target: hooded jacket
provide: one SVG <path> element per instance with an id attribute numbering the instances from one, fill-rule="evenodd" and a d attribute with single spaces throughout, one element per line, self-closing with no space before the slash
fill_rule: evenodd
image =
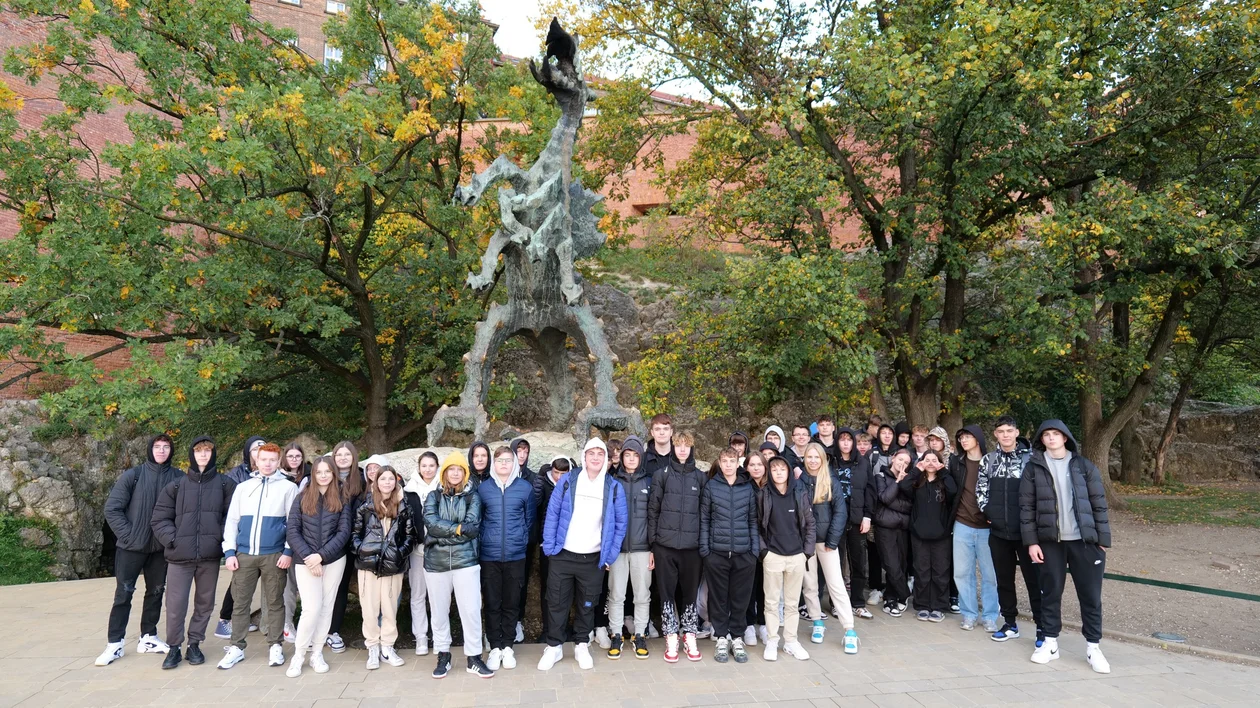
<path id="1" fill-rule="evenodd" d="M 658 545 L 678 550 L 698 549 L 700 544 L 700 512 L 702 491 L 707 481 L 705 474 L 692 464 L 675 462 L 654 474 L 648 505 L 648 541 L 654 547 Z"/>
<path id="2" fill-rule="evenodd" d="M 964 498 L 969 493 L 966 489 L 966 460 L 967 454 L 957 440 L 958 436 L 965 432 L 971 434 L 977 440 L 982 462 L 984 457 L 987 453 L 987 443 L 982 429 L 978 425 L 972 424 L 963 427 L 955 433 L 955 451 L 948 459 L 948 471 L 954 477 L 955 485 L 958 491 L 954 501 L 952 518 L 957 518 L 957 513 Z M 978 508 L 983 512 L 983 506 L 978 504 Z M 979 473 L 977 479 L 977 487 L 979 484 Z M 975 495 L 975 489 L 970 492 Z"/>
<path id="3" fill-rule="evenodd" d="M 531 535 L 531 542 L 536 545 L 542 545 L 543 528 L 550 500 L 557 482 L 552 479 L 551 472 L 556 461 L 565 459 L 571 471 L 575 466 L 571 460 L 563 455 L 557 455 L 549 462 L 541 466 L 533 481 L 537 506 L 536 522 Z"/>
<path id="4" fill-rule="evenodd" d="M 354 514 L 349 504 L 343 502 L 339 510 L 333 513 L 326 508 L 327 492 L 319 496 L 315 514 L 307 515 L 302 510 L 302 493 L 296 494 L 287 519 L 286 539 L 297 561 L 302 562 L 310 555 L 317 554 L 321 557 L 321 565 L 328 565 L 345 556 L 351 541 L 354 519 Z"/>
<path id="5" fill-rule="evenodd" d="M 147 447 L 146 461 L 123 472 L 112 487 L 104 506 L 104 516 L 117 538 L 117 547 L 128 551 L 148 553 L 163 551 L 163 544 L 154 537 L 151 525 L 154 510 L 160 492 L 170 483 L 182 476 L 181 470 L 171 467 L 169 456 L 165 463 L 157 463 L 153 455 L 153 447 L 159 440 L 171 445 L 171 439 L 163 433 L 151 439 Z"/>
<path id="6" fill-rule="evenodd" d="M 887 464 L 881 464 L 872 475 L 877 501 L 873 522 L 877 527 L 898 530 L 909 530 L 912 498 L 897 482 L 891 468 L 890 460 Z M 907 476 L 914 470 L 908 467 Z"/>
<path id="7" fill-rule="evenodd" d="M 488 444 L 479 440 L 472 443 L 467 454 L 467 466 L 466 468 L 469 472 L 470 481 L 474 489 L 483 481 L 487 479 L 492 472 L 493 460 L 492 452 Z M 485 470 L 478 471 L 473 469 L 472 464 L 475 450 L 479 448 L 486 450 L 487 460 L 487 466 Z"/>
<path id="8" fill-rule="evenodd" d="M 1024 469 L 1031 456 L 1030 448 L 1017 442 L 1014 449 L 1008 453 L 1000 448 L 985 455 L 981 462 L 976 488 L 977 501 L 981 510 L 989 520 L 991 533 L 999 538 L 1012 541 L 1021 541 L 1019 491 Z"/>
<path id="9" fill-rule="evenodd" d="M 542 546 L 545 556 L 555 556 L 563 550 L 570 522 L 574 511 L 578 476 L 587 472 L 575 467 L 565 474 L 557 484 L 549 500 L 544 526 Z M 616 561 L 625 537 L 627 521 L 627 502 L 624 489 L 610 474 L 604 474 L 603 505 L 599 564 L 601 568 L 609 566 Z M 607 448 L 601 440 L 592 437 L 584 447 L 583 452 L 594 447 Z M 608 463 L 606 458 L 603 472 L 607 473 Z"/>
<path id="10" fill-rule="evenodd" d="M 233 468 L 226 474 L 238 485 L 246 481 L 252 477 L 254 473 L 251 464 L 251 449 L 256 445 L 266 441 L 262 436 L 252 436 L 245 441 L 243 449 L 243 455 L 242 462 Z"/>
<path id="11" fill-rule="evenodd" d="M 216 454 L 212 451 L 210 460 L 204 469 L 198 468 L 192 449 L 201 442 L 214 442 L 209 436 L 200 436 L 188 448 L 189 470 L 184 477 L 176 479 L 164 487 L 158 496 L 151 522 L 152 534 L 162 546 L 167 563 L 195 563 L 205 561 L 217 561 L 223 557 L 222 547 L 224 524 L 236 484 L 225 475 L 219 474 L 216 467 Z"/>
<path id="12" fill-rule="evenodd" d="M 653 477 L 652 473 L 645 469 L 642 462 L 644 449 L 643 443 L 636 435 L 629 435 L 622 446 L 621 455 L 617 467 L 609 473 L 623 486 L 627 503 L 627 528 L 621 552 L 646 552 L 651 550 L 648 532 L 648 506 Z M 640 456 L 640 466 L 632 473 L 626 473 L 624 459 L 627 451 L 637 452 Z"/>
<path id="13" fill-rule="evenodd" d="M 903 446 L 899 445 L 900 436 L 903 434 L 909 435 L 912 431 L 911 426 L 905 421 L 898 421 L 893 427 L 894 432 L 893 449 L 897 449 Z M 907 445 L 910 444 L 908 440 Z"/>
<path id="14" fill-rule="evenodd" d="M 649 440 L 644 445 L 644 450 L 641 462 L 641 467 L 650 474 L 654 475 L 668 466 L 673 462 L 680 462 L 685 465 L 695 466 L 695 451 L 693 447 L 687 460 L 683 461 L 677 460 L 672 442 L 668 454 L 661 454 L 657 452 L 653 441 Z"/>
<path id="15" fill-rule="evenodd" d="M 277 553 L 292 556 L 292 551 L 287 542 L 287 518 L 297 491 L 297 486 L 277 470 L 269 476 L 257 475 L 236 486 L 225 524 L 223 547 L 225 556 L 232 557 L 239 553 L 251 555 L 266 555 Z"/>
<path id="16" fill-rule="evenodd" d="M 405 573 L 417 534 L 410 507 L 403 499 L 402 489 L 396 489 L 394 495 L 398 498 L 397 515 L 386 530 L 384 521 L 377 512 L 374 504 L 363 503 L 355 517 L 351 543 L 355 556 L 355 568 L 371 572 L 380 578 Z"/>
<path id="17" fill-rule="evenodd" d="M 534 524 L 537 508 L 534 486 L 522 477 L 515 456 L 512 457 L 513 468 L 505 485 L 501 485 L 498 476 L 494 473 L 476 488 L 482 504 L 482 521 L 480 533 L 480 560 L 492 562 L 508 562 L 524 560 L 530 541 L 530 531 Z"/>
<path id="18" fill-rule="evenodd" d="M 746 554 L 760 555 L 760 547 L 758 520 L 757 489 L 746 472 L 741 471 L 736 474 L 734 484 L 729 483 L 720 471 L 704 485 L 701 504 L 699 553 L 704 558 L 711 554 L 729 557 Z"/>
<path id="19" fill-rule="evenodd" d="M 872 442 L 874 450 L 878 451 L 881 457 L 889 457 L 898 447 L 897 443 L 898 435 L 896 429 L 892 426 L 885 423 L 880 425 L 875 438 Z M 889 430 L 892 434 L 892 442 L 887 446 L 883 445 L 880 438 L 884 429 Z"/>
<path id="20" fill-rule="evenodd" d="M 811 503 L 814 518 L 816 538 L 830 550 L 839 548 L 846 527 L 848 516 L 848 506 L 842 488 L 842 481 L 835 471 L 830 470 L 831 479 L 832 499 L 821 502 L 813 502 L 818 479 L 807 471 L 798 479 L 798 484 L 806 489 L 806 494 Z"/>
<path id="21" fill-rule="evenodd" d="M 1099 470 L 1092 462 L 1077 454 L 1078 444 L 1067 427 L 1061 420 L 1047 420 L 1041 424 L 1033 443 L 1033 451 L 1023 473 L 1020 485 L 1020 519 L 1021 538 L 1024 545 L 1033 545 L 1045 541 L 1059 541 L 1058 512 L 1059 504 L 1071 504 L 1079 527 L 1082 541 L 1110 548 L 1112 541 L 1105 490 Z M 1042 435 L 1046 430 L 1057 430 L 1066 436 L 1066 447 L 1072 454 L 1069 465 L 1074 499 L 1059 499 L 1048 465 Z"/>
<path id="22" fill-rule="evenodd" d="M 511 450 L 514 456 L 517 455 L 519 447 L 523 444 L 530 448 L 532 452 L 532 447 L 524 437 L 519 437 L 512 440 L 509 444 Z M 536 473 L 529 468 L 527 459 L 527 463 L 523 465 L 519 465 L 520 476 L 528 482 L 532 483 Z"/>
<path id="23" fill-rule="evenodd" d="M 457 490 L 449 492 L 442 485 L 424 500 L 425 551 L 424 558 L 424 569 L 429 572 L 446 572 L 479 565 L 479 540 L 482 517 L 482 502 L 472 483 L 467 460 L 461 452 L 449 453 L 439 466 L 438 479 L 445 479 L 447 467 L 456 466 L 466 471 L 464 484 Z"/>
<path id="24" fill-rule="evenodd" d="M 943 445 L 943 458 L 947 461 L 954 452 L 952 444 L 947 431 L 941 426 L 934 426 L 925 437 L 930 438 L 936 438 L 942 441 Z"/>
<path id="25" fill-rule="evenodd" d="M 413 548 L 413 553 L 422 553 L 425 546 L 424 502 L 428 496 L 436 490 L 440 491 L 440 484 L 441 476 L 440 471 L 436 473 L 431 481 L 426 484 L 418 470 L 407 482 L 404 487 L 404 500 L 411 508 L 413 521 L 415 525 L 417 534 Z"/>
<path id="26" fill-rule="evenodd" d="M 924 476 L 920 470 L 915 469 L 904 477 L 898 485 L 911 500 L 910 529 L 913 535 L 923 540 L 931 541 L 947 538 L 952 527 L 952 511 L 957 491 L 953 478 L 945 468 L 938 471 L 936 481 L 930 482 L 924 481 L 921 485 L 917 485 L 919 478 Z"/>
<path id="27" fill-rule="evenodd" d="M 787 495 L 792 497 L 795 504 L 797 525 L 802 541 L 802 553 L 808 558 L 812 557 L 816 550 L 816 530 L 811 501 L 805 485 L 788 482 Z M 771 530 L 771 517 L 773 502 L 771 495 L 778 494 L 772 481 L 757 490 L 758 508 L 758 531 L 762 558 L 768 549 Z"/>
<path id="28" fill-rule="evenodd" d="M 768 433 L 775 432 L 779 437 L 780 441 L 776 446 L 778 454 L 781 455 L 786 448 L 788 443 L 788 439 L 781 427 L 777 425 L 769 425 L 764 432 L 762 440 L 763 442 L 768 442 L 767 437 Z"/>

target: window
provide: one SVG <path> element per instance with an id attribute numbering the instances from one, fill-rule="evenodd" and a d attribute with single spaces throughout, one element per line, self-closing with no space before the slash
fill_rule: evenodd
<path id="1" fill-rule="evenodd" d="M 346 11 L 346 3 L 335 0 L 326 0 L 326 5 L 325 12 L 328 14 L 344 14 Z"/>
<path id="2" fill-rule="evenodd" d="M 301 0 L 278 0 L 282 3 L 291 5 L 300 6 L 301 4 Z"/>
<path id="3" fill-rule="evenodd" d="M 335 62 L 341 62 L 343 54 L 342 49 L 333 46 L 325 42 L 324 55 L 324 61 L 325 65 Z"/>

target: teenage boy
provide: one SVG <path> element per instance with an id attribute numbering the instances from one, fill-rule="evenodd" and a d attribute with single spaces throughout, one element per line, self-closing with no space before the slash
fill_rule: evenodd
<path id="1" fill-rule="evenodd" d="M 900 421 L 894 425 L 895 442 L 896 449 L 906 448 L 910 444 L 912 436 L 911 429 L 906 421 Z"/>
<path id="2" fill-rule="evenodd" d="M 830 462 L 834 466 L 838 450 L 836 442 L 836 426 L 831 416 L 826 414 L 822 414 L 817 417 L 816 422 L 818 433 L 812 436 L 812 442 L 818 442 L 826 451 Z"/>
<path id="3" fill-rule="evenodd" d="M 748 662 L 741 629 L 744 625 L 748 606 L 751 599 L 757 562 L 760 552 L 758 525 L 757 487 L 739 467 L 739 451 L 731 446 L 720 452 L 718 463 L 720 473 L 713 476 L 706 484 L 702 492 L 700 546 L 708 588 L 709 611 L 716 640 L 715 661 L 724 663 L 732 656 L 738 664 Z"/>
<path id="4" fill-rule="evenodd" d="M 610 659 L 620 659 L 626 639 L 632 641 L 635 658 L 648 659 L 647 636 L 650 613 L 652 571 L 651 567 L 651 547 L 648 534 L 648 508 L 653 475 L 642 467 L 644 447 L 639 437 L 631 435 L 623 442 L 619 464 L 611 473 L 623 488 L 627 504 L 626 532 L 620 552 L 609 573 L 607 613 L 610 644 L 607 654 Z M 627 585 L 632 585 L 634 634 L 630 638 L 624 637 L 625 602 L 627 594 Z"/>
<path id="5" fill-rule="evenodd" d="M 679 659 L 679 632 L 683 632 L 683 642 L 689 660 L 698 661 L 701 657 L 696 638 L 699 627 L 697 596 L 701 575 L 700 542 L 700 504 L 706 476 L 693 465 L 674 460 L 669 467 L 654 473 L 648 508 L 648 535 L 652 550 L 648 565 L 654 572 L 658 593 L 662 602 L 662 632 L 666 639 L 665 662 L 674 663 Z M 678 458 L 689 459 L 694 439 L 689 433 L 681 432 L 674 436 L 673 442 Z"/>
<path id="6" fill-rule="evenodd" d="M 794 479 L 798 479 L 804 471 L 803 459 L 806 447 L 812 439 L 808 426 L 802 424 L 794 426 L 791 437 L 791 445 L 782 450 L 782 456 L 787 460 Z"/>
<path id="7" fill-rule="evenodd" d="M 226 473 L 228 478 L 232 480 L 237 486 L 257 475 L 258 466 L 257 461 L 257 451 L 266 441 L 262 436 L 251 436 L 245 442 L 242 453 L 242 461 Z M 215 631 L 215 637 L 229 640 L 232 636 L 232 628 L 231 621 L 234 614 L 234 604 L 230 582 L 221 604 L 219 619 Z M 249 631 L 256 631 L 258 627 L 250 622 Z"/>
<path id="8" fill-rule="evenodd" d="M 672 418 L 667 414 L 656 414 L 651 420 L 649 429 L 651 438 L 644 452 L 642 463 L 644 470 L 650 474 L 654 474 L 667 466 L 674 457 Z"/>
<path id="9" fill-rule="evenodd" d="M 846 550 L 851 608 L 855 617 L 872 619 L 873 615 L 866 607 L 867 599 L 865 593 L 869 565 L 867 555 L 867 535 L 871 529 L 871 520 L 874 515 L 874 502 L 876 497 L 868 459 L 857 452 L 854 432 L 845 426 L 837 434 L 837 457 L 833 466 L 848 500 L 848 520 L 843 540 Z"/>
<path id="10" fill-rule="evenodd" d="M 1030 456 L 1031 450 L 1019 441 L 1020 432 L 1016 421 L 1010 416 L 998 417 L 994 432 L 999 448 L 985 455 L 981 462 L 976 488 L 977 502 L 989 523 L 989 546 L 996 579 L 998 601 L 1004 624 L 991 638 L 1000 642 L 1019 637 L 1017 596 L 1015 582 L 1015 569 L 1019 566 L 1028 593 L 1032 615 L 1037 629 L 1036 635 L 1037 647 L 1043 643 L 1040 586 L 1038 580 L 1038 567 L 1029 560 L 1027 547 L 1021 542 L 1019 520 L 1020 516 L 1019 490 L 1024 468 Z"/>
<path id="11" fill-rule="evenodd" d="M 284 665 L 283 644 L 283 593 L 293 554 L 287 543 L 287 518 L 297 491 L 296 485 L 277 472 L 281 450 L 275 443 L 264 443 L 257 451 L 258 475 L 237 486 L 230 504 L 224 530 L 223 550 L 227 557 L 226 568 L 233 572 L 232 589 L 234 604 L 231 644 L 225 648 L 225 655 L 218 665 L 219 669 L 230 669 L 245 658 L 246 638 L 249 623 L 250 601 L 260 580 L 263 592 L 265 636 L 270 647 L 269 666 Z"/>
<path id="12" fill-rule="evenodd" d="M 105 666 L 123 656 L 127 623 L 130 615 L 132 599 L 139 578 L 143 573 L 145 586 L 141 619 L 141 635 L 137 647 L 137 653 L 166 653 L 169 646 L 157 638 L 156 630 L 161 611 L 167 568 L 162 545 L 152 534 L 151 521 L 160 490 L 180 476 L 180 471 L 169 464 L 172 451 L 172 439 L 163 433 L 150 440 L 144 462 L 123 472 L 113 486 L 104 506 L 104 517 L 117 538 L 114 567 L 116 588 L 108 624 L 107 647 L 95 661 L 97 666 Z"/>
<path id="13" fill-rule="evenodd" d="M 987 451 L 983 433 L 978 425 L 968 425 L 957 432 L 954 439 L 959 450 L 950 457 L 949 470 L 959 491 L 955 503 L 952 537 L 952 555 L 953 579 L 958 591 L 961 618 L 960 629 L 972 631 L 979 619 L 985 632 L 991 635 L 998 631 L 997 620 L 999 613 L 995 573 L 989 545 L 990 534 L 989 523 L 978 502 L 977 489 L 981 463 Z M 976 605 L 977 592 L 976 583 L 977 566 L 980 574 L 980 607 Z"/>
<path id="14" fill-rule="evenodd" d="M 217 473 L 214 441 L 208 435 L 195 439 L 189 449 L 189 468 L 186 476 L 169 483 L 159 495 L 154 511 L 151 525 L 153 533 L 163 547 L 168 566 L 166 603 L 167 619 L 166 639 L 170 648 L 162 665 L 162 669 L 174 669 L 181 663 L 181 645 L 185 636 L 185 620 L 191 598 L 194 609 L 187 634 L 189 640 L 187 659 L 189 664 L 199 665 L 206 661 L 199 645 L 204 639 L 213 610 L 221 560 L 224 524 L 236 484 L 228 476 Z M 197 589 L 192 597 L 194 582 Z"/>
<path id="15" fill-rule="evenodd" d="M 868 488 L 868 504 L 871 509 L 871 516 L 874 521 L 878 500 L 875 479 L 875 471 L 889 462 L 889 458 L 879 450 L 872 435 L 866 432 L 857 432 L 855 445 L 858 453 L 867 459 L 871 482 Z M 869 589 L 866 604 L 870 606 L 879 606 L 883 604 L 883 593 L 885 586 L 883 567 L 874 537 L 877 532 L 876 526 L 872 520 L 871 532 L 867 536 L 867 547 L 866 556 L 868 560 L 867 582 Z M 868 430 L 871 420 L 878 420 L 879 416 L 873 416 L 868 422 Z"/>
<path id="16" fill-rule="evenodd" d="M 922 425 L 917 425 L 912 427 L 910 436 L 912 457 L 912 466 L 916 464 L 930 448 L 927 439 L 929 431 L 927 427 Z"/>
<path id="17" fill-rule="evenodd" d="M 535 498 L 538 504 L 536 518 L 545 520 L 550 500 L 555 488 L 570 470 L 572 466 L 570 459 L 562 455 L 557 455 L 549 462 L 542 465 L 535 479 Z M 542 626 L 541 638 L 545 639 L 548 634 L 549 610 L 548 595 L 549 557 L 544 553 L 539 555 L 540 614 Z M 543 537 L 543 524 L 536 522 L 536 533 L 531 539 L 531 545 L 536 545 L 541 549 Z M 528 591 L 522 594 L 528 595 Z"/>
<path id="18" fill-rule="evenodd" d="M 573 626 L 576 639 L 574 655 L 580 669 L 593 669 L 588 639 L 594 628 L 595 616 L 605 572 L 616 562 L 626 533 L 627 503 L 623 487 L 608 474 L 607 448 L 601 439 L 591 438 L 583 449 L 583 467 L 567 473 L 557 485 L 549 500 L 543 534 L 543 552 L 549 557 L 547 644 L 538 665 L 538 670 L 547 671 L 563 658 L 563 644 L 566 639 L 566 626 L 575 596 L 578 604 Z"/>
<path id="19" fill-rule="evenodd" d="M 878 439 L 879 430 L 884 424 L 882 417 L 877 414 L 872 414 L 868 419 L 865 432 L 874 440 Z"/>
<path id="20" fill-rule="evenodd" d="M 530 444 L 524 437 L 511 440 L 510 447 L 515 455 L 519 470 L 520 477 L 535 488 L 535 501 L 537 501 L 537 474 L 528 467 L 529 458 L 531 450 Z M 532 542 L 527 545 L 524 574 L 526 587 L 520 594 L 519 607 L 517 616 L 523 620 L 526 613 L 527 591 L 529 579 L 532 575 L 537 555 L 537 543 Z M 541 533 L 542 519 L 542 513 L 536 513 L 529 537 L 531 541 Z M 524 642 L 524 632 L 523 621 L 517 621 L 515 629 L 515 643 L 520 644 Z M 536 511 L 545 512 L 545 509 L 540 510 L 536 507 Z"/>
<path id="21" fill-rule="evenodd" d="M 1061 602 L 1067 571 L 1070 566 L 1082 617 L 1082 631 L 1086 640 L 1086 659 L 1096 673 L 1110 673 L 1110 667 L 1099 647 L 1102 634 L 1102 583 L 1105 570 L 1106 549 L 1112 542 L 1105 490 L 1099 470 L 1092 462 L 1077 454 L 1078 446 L 1069 429 L 1059 419 L 1042 422 L 1033 443 L 1034 450 L 1024 471 L 1020 486 L 1021 534 L 1031 560 L 1039 565 L 1044 643 L 1031 655 L 1032 662 L 1044 664 L 1059 658 L 1057 639 L 1061 629 Z"/>

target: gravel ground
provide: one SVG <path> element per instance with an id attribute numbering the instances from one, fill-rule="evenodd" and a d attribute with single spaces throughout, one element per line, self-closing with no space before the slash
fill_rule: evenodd
<path id="1" fill-rule="evenodd" d="M 1219 527 L 1188 524 L 1172 525 L 1147 524 L 1127 513 L 1112 513 L 1113 547 L 1108 555 L 1106 572 L 1260 595 L 1260 529 Z M 1260 657 L 1260 602 L 1183 591 L 1108 579 L 1103 582 L 1104 628 L 1148 636 L 1156 632 L 1172 632 L 1186 637 L 1188 644 Z M 1079 622 L 1079 608 L 1070 580 L 1063 599 L 1063 618 Z M 1021 610 L 1028 608 L 1022 581 L 1018 582 Z M 1214 567 L 1213 562 L 1231 565 L 1233 569 Z"/>

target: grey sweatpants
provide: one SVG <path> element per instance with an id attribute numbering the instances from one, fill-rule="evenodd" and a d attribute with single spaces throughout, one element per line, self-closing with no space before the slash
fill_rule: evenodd
<path id="1" fill-rule="evenodd" d="M 194 563 L 171 563 L 167 565 L 166 599 L 167 626 L 166 641 L 173 648 L 179 647 L 185 639 L 184 624 L 191 596 L 193 607 L 192 617 L 188 627 L 187 637 L 190 643 L 198 644 L 204 641 L 207 629 L 215 604 L 215 595 L 220 567 L 220 560 L 208 560 Z M 193 595 L 194 582 L 196 589 Z"/>
<path id="2" fill-rule="evenodd" d="M 435 653 L 449 652 L 452 640 L 449 620 L 451 598 L 454 594 L 462 626 L 464 639 L 463 649 L 465 656 L 480 656 L 483 648 L 483 637 L 481 617 L 482 611 L 480 565 L 444 572 L 424 572 L 432 614 L 433 648 Z"/>
<path id="3" fill-rule="evenodd" d="M 646 636 L 650 613 L 650 600 L 652 572 L 648 567 L 650 551 L 620 553 L 611 567 L 609 575 L 607 613 L 609 619 L 608 628 L 611 635 L 624 633 L 624 611 L 628 584 L 633 587 L 635 633 Z"/>

